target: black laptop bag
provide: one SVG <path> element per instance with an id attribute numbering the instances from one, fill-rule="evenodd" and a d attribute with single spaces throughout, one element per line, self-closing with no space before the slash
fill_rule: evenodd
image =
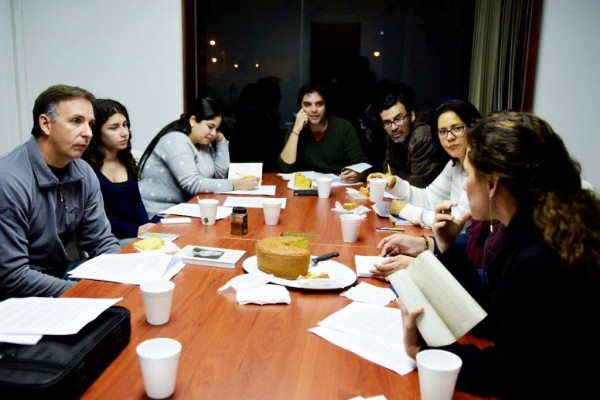
<path id="1" fill-rule="evenodd" d="M 122 306 L 111 306 L 75 335 L 45 335 L 36 345 L 19 345 L 7 343 L 0 343 L 0 398 L 5 399 L 32 398 L 76 399 L 80 397 L 129 342 L 131 333 L 130 311 Z"/>

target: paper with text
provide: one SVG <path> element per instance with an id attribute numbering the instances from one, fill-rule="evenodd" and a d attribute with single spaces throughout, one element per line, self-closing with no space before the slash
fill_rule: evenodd
<path id="1" fill-rule="evenodd" d="M 363 163 L 359 163 L 348 166 L 343 169 L 348 169 L 354 171 L 358 173 L 362 173 L 368 169 L 373 167 L 370 164 L 362 162 Z"/>
<path id="2" fill-rule="evenodd" d="M 259 195 L 274 196 L 276 192 L 276 185 L 261 185 L 256 188 L 249 190 L 237 190 L 227 191 L 215 192 L 221 194 L 245 195 Z"/>
<path id="3" fill-rule="evenodd" d="M 358 185 L 362 182 L 348 183 L 342 182 L 339 176 L 335 174 L 331 173 L 321 173 L 313 171 L 298 171 L 306 177 L 316 183 L 317 178 L 322 177 L 327 177 L 332 179 L 332 187 L 345 186 Z M 279 173 L 278 176 L 287 181 L 294 180 L 295 173 L 289 173 L 285 174 L 283 173 Z"/>
<path id="4" fill-rule="evenodd" d="M 318 327 L 308 330 L 317 335 L 368 360 L 376 363 L 400 374 L 406 374 L 415 368 L 414 360 L 407 356 L 404 348 L 402 319 L 400 310 L 395 308 L 376 306 L 357 302 L 353 302 L 318 323 Z"/>
<path id="5" fill-rule="evenodd" d="M 367 256 L 355 255 L 355 261 L 357 276 L 360 277 L 372 277 L 373 274 L 370 272 L 374 267 L 375 264 L 381 264 L 386 258 L 382 256 Z"/>
<path id="6" fill-rule="evenodd" d="M 38 334 L 0 334 L 0 342 L 27 345 L 33 345 L 39 342 L 43 336 Z"/>
<path id="7" fill-rule="evenodd" d="M 176 205 L 162 211 L 158 214 L 170 214 L 186 216 L 191 217 L 200 218 L 200 211 L 198 203 L 181 203 Z M 218 206 L 216 220 L 220 220 L 229 217 L 232 212 L 232 208 L 223 206 Z"/>
<path id="8" fill-rule="evenodd" d="M 180 259 L 171 255 L 163 253 L 143 252 L 139 253 L 105 254 L 92 258 L 83 263 L 76 268 L 69 272 L 70 276 L 75 278 L 96 280 L 138 285 L 144 282 L 154 280 L 169 280 L 179 272 L 185 266 Z"/>
<path id="9" fill-rule="evenodd" d="M 224 207 L 235 207 L 258 208 L 263 208 L 262 202 L 264 198 L 262 197 L 227 197 L 224 203 Z M 281 200 L 281 209 L 285 209 L 287 200 L 286 198 L 276 198 L 277 200 Z"/>
<path id="10" fill-rule="evenodd" d="M 263 169 L 263 163 L 230 163 L 228 173 L 228 179 L 237 179 L 242 178 L 246 176 L 254 176 L 262 179 Z"/>
<path id="11" fill-rule="evenodd" d="M 88 323 L 95 319 L 104 311 L 123 298 L 106 299 L 84 298 L 59 298 L 29 297 L 27 298 L 12 298 L 0 302 L 0 333 L 7 334 L 30 334 L 53 335 L 66 335 L 75 334 Z"/>

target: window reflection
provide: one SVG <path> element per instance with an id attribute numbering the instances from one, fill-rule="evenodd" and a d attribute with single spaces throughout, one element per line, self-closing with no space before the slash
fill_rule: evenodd
<path id="1" fill-rule="evenodd" d="M 251 123 L 268 124 L 269 129 L 283 129 L 292 122 L 297 111 L 297 90 L 308 81 L 319 81 L 329 86 L 331 97 L 329 107 L 330 112 L 349 119 L 355 126 L 359 135 L 374 135 L 361 119 L 365 108 L 369 103 L 370 89 L 377 80 L 405 81 L 415 89 L 420 109 L 428 109 L 449 98 L 468 98 L 474 7 L 474 0 L 456 2 L 452 0 L 370 0 L 366 1 L 312 0 L 218 0 L 184 1 L 184 13 L 195 13 L 195 47 L 187 47 L 186 63 L 196 63 L 192 69 L 187 66 L 186 71 L 194 71 L 194 77 L 186 72 L 187 98 L 210 95 L 220 101 L 227 111 L 226 122 L 233 126 L 236 120 L 236 110 L 246 107 L 242 94 L 260 91 L 259 79 L 270 81 L 272 98 L 268 100 L 269 113 Z M 256 138 L 270 138 L 270 135 L 258 135 L 255 129 L 247 132 Z M 186 32 L 186 43 L 191 41 L 189 28 Z M 273 145 L 279 146 L 278 137 L 272 137 Z"/>

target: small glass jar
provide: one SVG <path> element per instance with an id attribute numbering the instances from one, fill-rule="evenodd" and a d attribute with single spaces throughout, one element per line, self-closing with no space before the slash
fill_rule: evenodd
<path id="1" fill-rule="evenodd" d="M 245 207 L 234 207 L 231 216 L 231 234 L 238 235 L 242 235 L 248 233 L 248 224 L 247 211 Z"/>

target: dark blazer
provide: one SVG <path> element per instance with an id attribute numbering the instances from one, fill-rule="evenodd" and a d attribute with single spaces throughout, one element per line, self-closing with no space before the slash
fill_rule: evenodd
<path id="1" fill-rule="evenodd" d="M 443 347 L 459 355 L 463 361 L 456 388 L 479 394 L 511 398 L 579 398 L 600 396 L 600 386 L 595 381 L 600 375 L 600 363 L 595 361 L 600 354 L 600 331 L 597 327 L 600 321 L 600 289 L 597 281 L 589 277 L 584 266 L 573 268 L 568 271 L 562 268 L 559 255 L 544 242 L 541 232 L 533 223 L 531 210 L 521 210 L 512 218 L 488 268 L 489 285 L 483 287 L 474 268 L 468 264 L 466 257 L 455 249 L 450 249 L 440 256 L 442 262 L 488 312 L 488 317 L 477 327 L 491 337 L 495 345 L 482 350 L 470 345 L 453 344 Z M 583 368 L 583 358 L 588 359 L 591 367 Z"/>

